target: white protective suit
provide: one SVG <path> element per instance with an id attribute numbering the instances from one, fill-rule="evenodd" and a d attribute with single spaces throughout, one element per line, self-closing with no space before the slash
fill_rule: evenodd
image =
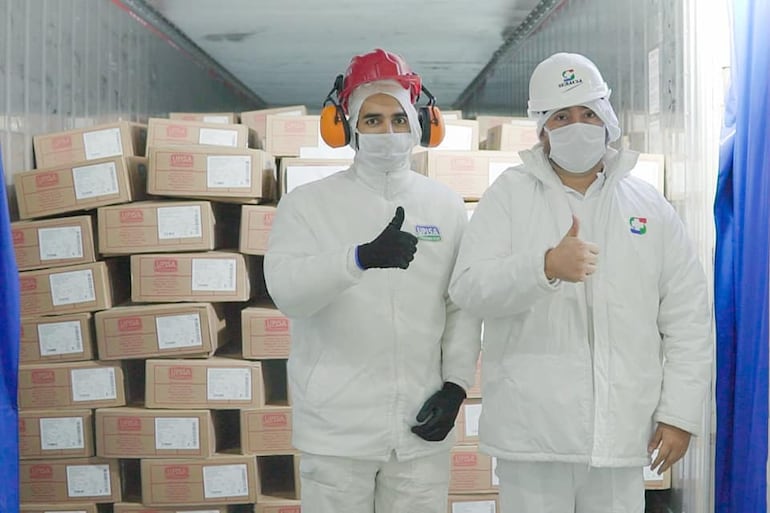
<path id="1" fill-rule="evenodd" d="M 472 385 L 479 348 L 479 320 L 459 310 L 448 298 L 449 279 L 468 217 L 461 198 L 445 186 L 405 168 L 387 174 L 355 164 L 349 169 L 296 189 L 281 199 L 273 224 L 264 268 L 269 293 L 281 311 L 291 319 L 292 346 L 288 366 L 289 382 L 293 405 L 293 446 L 306 453 L 386 461 L 394 450 L 400 461 L 449 450 L 454 440 L 452 432 L 443 442 L 426 442 L 409 430 L 425 400 L 441 388 L 444 381 L 451 381 L 468 390 Z M 353 255 L 357 245 L 374 240 L 392 219 L 398 205 L 405 209 L 404 229 L 419 238 L 415 258 L 407 269 L 357 269 Z"/>
<path id="2" fill-rule="evenodd" d="M 520 153 L 524 164 L 503 173 L 482 198 L 466 231 L 450 287 L 450 295 L 457 304 L 484 319 L 482 380 L 483 408 L 480 423 L 480 449 L 506 460 L 586 463 L 596 467 L 629 467 L 650 464 L 646 450 L 655 420 L 695 433 L 700 431 L 703 401 L 709 386 L 712 354 L 707 288 L 704 274 L 675 211 L 652 186 L 628 174 L 639 156 L 634 152 L 609 150 L 605 158 L 605 180 L 594 215 L 593 241 L 599 248 L 597 271 L 584 282 L 549 284 L 544 273 L 544 253 L 558 244 L 573 222 L 565 189 L 539 145 Z M 589 317 L 586 301 L 586 286 L 593 295 L 593 315 Z M 593 323 L 593 347 L 589 338 L 588 322 Z"/>

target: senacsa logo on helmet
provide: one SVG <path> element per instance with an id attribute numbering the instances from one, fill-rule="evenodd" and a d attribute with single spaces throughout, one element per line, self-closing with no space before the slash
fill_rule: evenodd
<path id="1" fill-rule="evenodd" d="M 562 81 L 559 85 L 560 88 L 565 87 L 577 85 L 583 82 L 581 78 L 576 78 L 576 74 L 574 69 L 567 69 L 562 72 Z"/>

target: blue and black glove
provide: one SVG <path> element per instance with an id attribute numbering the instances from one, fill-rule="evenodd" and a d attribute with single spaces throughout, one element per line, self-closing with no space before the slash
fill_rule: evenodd
<path id="1" fill-rule="evenodd" d="M 419 424 L 411 428 L 412 432 L 427 441 L 443 441 L 454 426 L 456 418 L 462 403 L 466 397 L 466 391 L 457 384 L 450 382 L 445 382 L 441 390 L 433 394 L 425 403 L 417 415 L 416 419 Z"/>
<path id="2" fill-rule="evenodd" d="M 394 218 L 373 241 L 357 246 L 357 262 L 360 268 L 364 269 L 375 268 L 396 268 L 407 269 L 416 252 L 418 239 L 413 235 L 407 232 L 401 231 L 405 216 L 403 207 L 399 206 L 396 210 Z"/>

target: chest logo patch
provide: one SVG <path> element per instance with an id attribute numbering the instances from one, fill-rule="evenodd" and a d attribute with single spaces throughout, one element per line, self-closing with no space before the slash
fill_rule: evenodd
<path id="1" fill-rule="evenodd" d="M 629 220 L 630 228 L 630 232 L 634 234 L 641 235 L 646 234 L 647 230 L 647 217 L 630 217 Z"/>
<path id="2" fill-rule="evenodd" d="M 438 227 L 434 225 L 416 225 L 415 228 L 416 237 L 420 240 L 431 241 L 441 241 L 441 236 L 440 231 Z"/>

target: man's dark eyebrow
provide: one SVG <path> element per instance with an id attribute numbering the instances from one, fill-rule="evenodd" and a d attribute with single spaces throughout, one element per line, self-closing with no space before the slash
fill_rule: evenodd
<path id="1" fill-rule="evenodd" d="M 363 119 L 368 119 L 379 118 L 383 117 L 382 114 L 376 113 L 368 113 L 370 114 L 365 114 L 363 117 Z"/>

